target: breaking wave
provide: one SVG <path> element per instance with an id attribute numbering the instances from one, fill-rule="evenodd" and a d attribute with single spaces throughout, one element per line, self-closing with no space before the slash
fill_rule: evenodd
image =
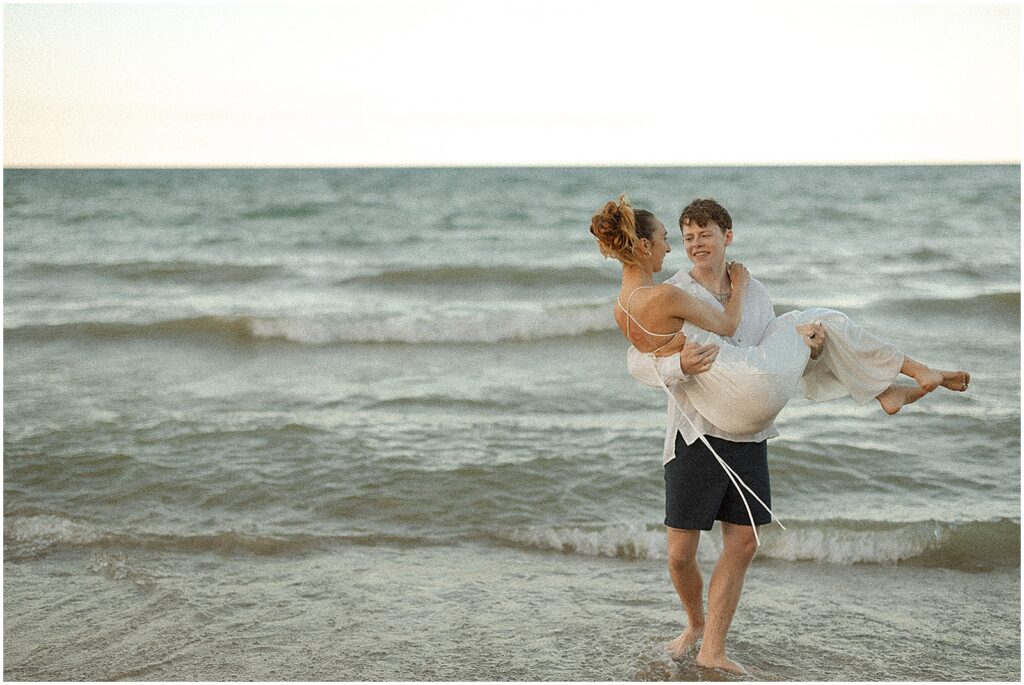
<path id="1" fill-rule="evenodd" d="M 169 339 L 204 336 L 234 344 L 274 341 L 313 345 L 380 343 L 433 344 L 491 343 L 511 341 L 530 341 L 566 337 L 575 337 L 614 330 L 614 323 L 606 304 L 524 311 L 497 311 L 429 318 L 417 315 L 399 315 L 376 320 L 330 320 L 308 317 L 204 316 L 147 323 L 87 322 L 12 327 L 4 329 L 5 340 L 47 341 L 74 338 L 121 340 L 164 338 Z"/>
<path id="2" fill-rule="evenodd" d="M 282 556 L 304 554 L 341 544 L 401 546 L 419 544 L 432 544 L 430 540 L 382 534 L 360 534 L 329 536 L 306 534 L 261 535 L 230 531 L 191 535 L 144 533 L 121 533 L 104 530 L 97 526 L 53 514 L 9 515 L 4 518 L 4 556 L 11 559 L 27 559 L 68 548 L 79 548 L 105 550 L 140 550 L 194 554 L 210 553 L 228 556 L 235 555 Z"/>
<path id="3" fill-rule="evenodd" d="M 571 284 L 592 284 L 596 287 L 616 284 L 622 276 L 614 271 L 597 268 L 580 267 L 559 269 L 555 268 L 526 268 L 471 266 L 441 266 L 432 268 L 410 269 L 396 269 L 373 275 L 363 275 L 340 280 L 338 284 L 352 284 L 378 286 L 407 286 L 414 287 L 440 285 L 465 287 L 470 286 L 506 285 L 524 287 L 556 287 Z M 608 294 L 614 292 L 613 288 L 608 288 Z"/>
<path id="4" fill-rule="evenodd" d="M 758 552 L 760 558 L 842 565 L 865 564 L 909 564 L 965 570 L 982 570 L 1020 566 L 1020 522 L 1008 519 L 990 521 L 954 522 L 930 521 L 898 523 L 839 520 L 811 522 L 787 522 L 786 532 L 770 525 L 761 529 L 762 545 Z M 539 528 L 496 534 L 495 540 L 515 547 L 564 553 L 632 559 L 666 559 L 665 533 L 662 527 L 624 526 L 588 528 Z M 701 559 L 714 560 L 721 551 L 718 535 L 706 535 L 700 549 Z"/>
<path id="5" fill-rule="evenodd" d="M 212 263 L 192 261 L 141 261 L 113 263 L 76 263 L 68 264 L 41 262 L 28 265 L 24 268 L 31 274 L 49 276 L 73 274 L 96 275 L 130 281 L 152 281 L 156 282 L 177 281 L 196 284 L 231 283 L 248 283 L 277 275 L 283 271 L 281 267 L 270 264 L 252 264 Z"/>
<path id="6" fill-rule="evenodd" d="M 846 566 L 858 564 L 911 565 L 973 571 L 1020 567 L 1020 522 L 1009 518 L 986 521 L 951 522 L 947 521 L 887 522 L 845 520 L 788 522 L 786 531 L 770 526 L 762 527 L 758 558 Z M 11 559 L 32 558 L 65 548 L 128 549 L 200 554 L 282 556 L 304 554 L 342 545 L 370 545 L 413 546 L 457 543 L 458 538 L 430 539 L 375 533 L 320 535 L 302 533 L 260 534 L 226 531 L 189 535 L 166 533 L 120 533 L 55 514 L 7 515 L 4 521 L 4 554 Z M 467 533 L 468 537 L 525 550 L 636 560 L 667 558 L 663 526 L 608 525 L 587 527 L 547 527 Z M 714 561 L 722 551 L 718 534 L 705 534 L 698 553 L 702 561 Z"/>

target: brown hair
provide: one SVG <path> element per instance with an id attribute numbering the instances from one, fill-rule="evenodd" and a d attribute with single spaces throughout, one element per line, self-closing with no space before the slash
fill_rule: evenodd
<path id="1" fill-rule="evenodd" d="M 679 226 L 682 231 L 687 225 L 693 224 L 704 229 L 710 222 L 717 224 L 724 233 L 732 228 L 732 220 L 727 210 L 716 201 L 712 199 L 694 199 L 682 212 L 679 219 Z"/>
<path id="2" fill-rule="evenodd" d="M 614 257 L 624 264 L 636 264 L 643 257 L 637 250 L 641 239 L 652 240 L 656 224 L 656 217 L 649 211 L 632 207 L 626 195 L 622 193 L 618 203 L 610 200 L 592 217 L 590 231 L 596 238 L 601 253 L 606 257 Z"/>

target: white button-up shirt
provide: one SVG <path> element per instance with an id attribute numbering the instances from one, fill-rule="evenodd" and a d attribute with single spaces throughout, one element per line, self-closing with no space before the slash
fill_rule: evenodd
<path id="1" fill-rule="evenodd" d="M 662 463 L 667 463 L 675 457 L 675 437 L 678 430 L 688 445 L 697 440 L 700 434 L 712 436 L 735 442 L 758 442 L 779 435 L 773 423 L 759 433 L 739 435 L 721 430 L 702 417 L 693 406 L 686 394 L 686 387 L 689 377 L 681 371 L 679 353 L 668 356 L 655 358 L 658 372 L 680 405 L 668 400 L 667 425 Z M 734 336 L 726 339 L 731 343 L 743 347 L 755 346 L 761 343 L 768 325 L 776 316 L 766 290 L 760 282 L 751 278 L 744 297 L 741 321 Z M 662 385 L 646 355 L 631 346 L 627 353 L 627 362 L 630 374 L 638 381 L 660 389 Z M 724 311 L 724 306 L 706 289 L 694 280 L 685 269 L 665 281 Z M 683 410 L 690 421 L 683 417 Z"/>

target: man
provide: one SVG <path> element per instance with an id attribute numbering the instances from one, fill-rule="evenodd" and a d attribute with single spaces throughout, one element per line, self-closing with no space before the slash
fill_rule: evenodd
<path id="1" fill-rule="evenodd" d="M 687 615 L 687 629 L 666 647 L 673 658 L 681 658 L 704 636 L 696 659 L 697 665 L 745 674 L 743 667 L 726 656 L 726 635 L 739 600 L 746 572 L 757 550 L 754 530 L 739 491 L 699 438 L 703 433 L 718 453 L 767 506 L 771 506 L 766 440 L 779 434 L 773 425 L 752 436 L 725 433 L 700 416 L 686 397 L 686 386 L 691 376 L 711 369 L 719 347 L 687 343 L 681 352 L 657 359 L 658 373 L 677 401 L 669 401 L 664 453 L 669 571 Z M 714 200 L 696 199 L 683 210 L 679 220 L 685 248 L 693 268 L 681 271 L 666 281 L 723 310 L 731 294 L 725 251 L 733 240 L 732 221 L 728 212 Z M 760 344 L 769 323 L 776 316 L 764 285 L 751 278 L 744 298 L 742 320 L 730 342 L 742 347 Z M 703 579 L 696 557 L 701 530 L 710 530 L 715 520 L 721 521 L 723 550 L 712 574 L 708 590 L 707 615 L 703 606 Z M 627 355 L 631 375 L 648 386 L 663 387 L 644 354 L 631 347 Z M 803 335 L 816 358 L 824 345 L 824 328 L 813 324 Z M 749 497 L 754 520 L 759 525 L 770 522 L 771 514 Z"/>

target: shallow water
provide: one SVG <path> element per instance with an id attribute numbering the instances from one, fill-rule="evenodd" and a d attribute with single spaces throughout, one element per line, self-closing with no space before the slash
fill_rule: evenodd
<path id="1" fill-rule="evenodd" d="M 631 382 L 611 315 L 618 269 L 599 257 L 585 226 L 598 204 L 626 190 L 670 225 L 689 196 L 714 195 L 731 209 L 737 229 L 731 255 L 745 262 L 771 293 L 778 312 L 815 305 L 838 308 L 920 360 L 973 373 L 969 394 L 937 393 L 889 419 L 876 407 L 794 400 L 777 421 L 782 436 L 769 444 L 775 506 L 789 530 L 766 529 L 732 633 L 732 652 L 764 680 L 1017 680 L 1020 673 L 1020 171 L 1015 166 L 929 168 L 5 171 L 4 189 L 4 666 L 7 679 L 687 680 L 717 677 L 662 654 L 684 621 L 665 569 L 661 451 L 665 399 Z M 700 561 L 709 571 L 719 546 L 716 530 L 702 542 Z M 686 262 L 678 248 L 667 260 L 666 275 Z"/>
<path id="2" fill-rule="evenodd" d="M 17 588 L 18 609 L 9 613 L 6 676 L 12 679 L 116 679 L 403 680 L 703 680 L 723 677 L 666 657 L 663 644 L 682 628 L 663 562 L 527 552 L 493 545 L 352 544 L 306 554 L 198 553 L 190 551 L 96 552 L 84 567 L 79 559 L 54 554 L 31 565 L 11 564 L 5 575 L 7 586 Z M 860 680 L 1010 680 L 1019 665 L 1019 648 L 1011 634 L 1019 616 L 1019 577 L 1013 569 L 971 575 L 939 568 L 852 566 L 764 561 L 752 567 L 732 630 L 731 649 L 761 680 L 843 680 L 854 672 Z"/>

